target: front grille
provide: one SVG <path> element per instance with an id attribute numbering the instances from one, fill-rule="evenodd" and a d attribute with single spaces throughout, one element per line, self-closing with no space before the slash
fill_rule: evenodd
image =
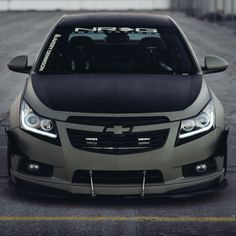
<path id="1" fill-rule="evenodd" d="M 93 180 L 94 184 L 140 184 L 140 186 L 143 182 L 143 171 L 93 171 Z M 145 183 L 163 183 L 163 178 L 162 173 L 158 170 L 148 170 L 150 171 L 146 171 L 146 174 L 145 179 L 146 177 Z M 90 177 L 89 170 L 77 170 L 74 174 L 72 182 L 75 183 L 83 183 L 90 184 Z"/>
<path id="2" fill-rule="evenodd" d="M 143 117 L 94 117 L 76 116 L 72 116 L 67 119 L 67 122 L 72 123 L 88 125 L 99 126 L 109 126 L 120 125 L 125 127 L 134 126 L 140 126 L 158 124 L 164 123 L 168 123 L 169 119 L 168 118 L 163 116 Z"/>
<path id="3" fill-rule="evenodd" d="M 131 132 L 120 135 L 117 135 L 113 133 L 105 132 L 90 132 L 77 130 L 67 129 L 68 134 L 71 145 L 75 148 L 87 151 L 106 154 L 115 154 L 119 155 L 126 154 L 136 153 L 158 149 L 164 146 L 168 137 L 169 129 L 153 131 L 143 132 Z"/>

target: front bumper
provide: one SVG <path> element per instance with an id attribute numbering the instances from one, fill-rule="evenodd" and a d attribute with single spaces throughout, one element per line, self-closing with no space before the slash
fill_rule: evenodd
<path id="1" fill-rule="evenodd" d="M 43 195 L 47 195 L 60 196 L 71 194 L 87 195 L 91 195 L 92 197 L 99 196 L 140 196 L 143 198 L 144 196 L 167 197 L 188 197 L 205 194 L 211 193 L 221 189 L 227 186 L 227 182 L 224 178 L 224 171 L 215 174 L 201 179 L 195 180 L 184 181 L 177 183 L 173 184 L 153 185 L 145 185 L 145 193 L 142 192 L 142 182 L 139 186 L 137 185 L 118 186 L 106 185 L 94 185 L 94 193 L 92 193 L 90 185 L 78 185 L 67 183 L 50 182 L 29 177 L 12 171 L 11 173 L 14 180 L 18 187 L 24 187 L 19 190 L 24 191 L 22 192 L 39 193 Z"/>
<path id="2" fill-rule="evenodd" d="M 179 122 L 171 122 L 170 134 L 164 147 L 160 149 L 138 154 L 116 156 L 91 153 L 73 148 L 70 143 L 66 134 L 66 130 L 62 122 L 57 124 L 60 132 L 61 146 L 52 144 L 31 135 L 18 128 L 8 132 L 9 141 L 14 145 L 14 150 L 15 154 L 12 158 L 12 165 L 11 174 L 13 182 L 20 182 L 57 190 L 73 194 L 96 195 L 114 195 L 161 195 L 190 194 L 202 192 L 202 190 L 209 190 L 219 185 L 223 185 L 226 166 L 225 162 L 226 158 L 228 132 L 218 128 L 203 136 L 195 140 L 179 146 L 175 146 L 176 133 L 178 132 Z M 110 184 L 82 183 L 80 184 L 71 182 L 74 174 L 77 169 L 84 170 L 98 170 L 105 171 L 110 170 L 114 171 L 151 170 L 155 169 L 161 171 L 163 178 L 163 183 L 145 183 L 141 181 L 137 184 L 118 184 L 114 185 Z M 19 162 L 22 157 L 52 166 L 54 167 L 53 176 L 49 177 L 34 176 L 27 174 L 21 173 L 18 169 Z M 214 158 L 217 167 L 215 171 L 206 175 L 185 177 L 183 175 L 183 166 L 204 161 L 210 158 Z M 158 128 L 165 128 L 163 124 Z"/>

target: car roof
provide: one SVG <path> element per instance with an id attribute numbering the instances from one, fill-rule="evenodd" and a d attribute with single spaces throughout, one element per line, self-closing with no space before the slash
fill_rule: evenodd
<path id="1" fill-rule="evenodd" d="M 60 26 L 69 26 L 67 27 L 74 26 L 116 26 L 139 27 L 173 27 L 175 26 L 173 22 L 169 16 L 163 15 L 144 13 L 115 13 L 109 12 L 111 13 L 83 13 L 71 15 L 64 15 L 59 23 Z"/>

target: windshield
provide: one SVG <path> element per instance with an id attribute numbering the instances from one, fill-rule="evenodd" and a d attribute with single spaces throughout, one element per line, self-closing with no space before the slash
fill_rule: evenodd
<path id="1" fill-rule="evenodd" d="M 47 42 L 40 59 L 36 70 L 40 73 L 64 74 L 62 73 L 97 73 L 152 74 L 191 74 L 195 73 L 194 65 L 184 41 L 176 29 L 174 28 L 163 27 L 159 29 L 149 28 L 115 27 L 62 27 L 58 27 Z"/>

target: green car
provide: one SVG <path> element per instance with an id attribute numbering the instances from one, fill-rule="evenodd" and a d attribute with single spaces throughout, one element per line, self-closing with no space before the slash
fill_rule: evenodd
<path id="1" fill-rule="evenodd" d="M 169 17 L 147 14 L 105 13 L 85 13 L 77 15 L 64 16 L 54 26 L 47 37 L 33 65 L 28 65 L 27 56 L 17 56 L 8 63 L 9 70 L 28 74 L 24 88 L 12 105 L 10 113 L 10 126 L 8 130 L 8 169 L 11 180 L 15 185 L 28 188 L 34 191 L 82 194 L 94 196 L 103 195 L 159 195 L 164 196 L 200 194 L 215 190 L 226 185 L 225 175 L 227 166 L 227 141 L 228 131 L 224 123 L 224 110 L 219 100 L 208 86 L 204 78 L 206 74 L 224 71 L 228 65 L 224 59 L 214 56 L 206 56 L 205 65 L 201 67 L 186 37 L 174 20 Z"/>

